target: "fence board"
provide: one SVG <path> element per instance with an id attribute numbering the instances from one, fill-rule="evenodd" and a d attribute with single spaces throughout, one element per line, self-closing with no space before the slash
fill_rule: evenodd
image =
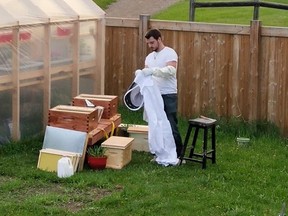
<path id="1" fill-rule="evenodd" d="M 268 107 L 267 105 L 268 101 L 268 75 L 269 63 L 270 51 L 269 53 L 270 47 L 270 41 L 271 43 L 270 37 L 262 37 L 261 39 L 261 43 L 260 48 L 261 46 L 260 58 L 262 63 L 260 63 L 259 68 L 259 83 L 260 87 L 259 91 L 260 103 L 259 102 L 260 110 L 260 119 L 267 119 Z"/>
<path id="2" fill-rule="evenodd" d="M 241 110 L 241 114 L 242 118 L 247 119 L 248 119 L 249 115 L 248 100 L 248 90 L 249 92 L 248 83 L 249 85 L 248 78 L 249 69 L 250 55 L 249 56 L 250 45 L 249 38 L 247 37 L 243 37 L 241 38 L 242 42 L 241 41 L 242 46 L 240 50 L 240 67 L 238 72 L 240 75 L 239 86 L 240 84 L 240 95 L 239 106 Z"/>
<path id="3" fill-rule="evenodd" d="M 285 125 L 284 121 L 285 111 L 285 93 L 286 95 L 285 89 L 286 85 L 285 80 L 285 78 L 287 71 L 284 69 L 288 67 L 286 62 L 287 56 L 287 52 L 285 48 L 287 47 L 287 44 L 283 38 L 280 38 L 276 48 L 276 63 L 277 61 L 276 67 L 277 72 L 278 70 L 276 82 L 278 83 L 278 91 L 277 89 L 278 95 L 277 93 L 276 116 L 277 121 L 276 124 L 279 125 L 282 129 Z"/>
<path id="4" fill-rule="evenodd" d="M 230 116 L 237 116 L 241 115 L 241 113 L 238 100 L 239 94 L 239 79 L 240 77 L 238 72 L 240 67 L 239 65 L 241 41 L 241 36 L 237 35 L 233 35 L 232 37 L 231 48 L 231 70 L 230 74 L 231 74 L 228 79 L 228 81 L 230 84 L 228 88 L 229 96 L 228 104 L 230 102 L 230 109 L 227 114 Z"/>
<path id="5" fill-rule="evenodd" d="M 179 55 L 179 59 L 178 68 L 182 68 L 177 70 L 177 77 L 179 81 L 181 76 L 185 78 L 183 82 L 179 83 L 178 84 L 178 91 L 181 92 L 185 92 L 186 94 L 185 102 L 184 103 L 182 98 L 179 98 L 179 102 L 178 111 L 181 113 L 189 113 L 189 115 L 193 115 L 192 114 L 188 112 L 190 111 L 193 105 L 195 89 L 194 87 L 190 87 L 193 83 L 193 77 L 194 77 L 192 72 L 194 69 L 194 64 L 189 64 L 190 61 L 195 58 L 194 53 L 194 42 L 195 34 L 186 35 L 185 32 L 181 32 L 180 34 L 179 32 L 179 42 L 176 51 L 185 49 L 192 55 Z"/>

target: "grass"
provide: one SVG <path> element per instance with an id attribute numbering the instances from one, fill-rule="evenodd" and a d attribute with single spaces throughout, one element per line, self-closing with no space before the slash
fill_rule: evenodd
<path id="1" fill-rule="evenodd" d="M 199 215 L 277 215 L 280 211 L 283 202 L 287 202 L 288 177 L 287 173 L 288 141 L 280 137 L 277 127 L 267 122 L 246 123 L 239 119 L 226 120 L 219 119 L 216 133 L 217 139 L 217 163 L 213 165 L 208 161 L 207 170 L 202 170 L 200 164 L 189 162 L 179 167 L 163 167 L 150 162 L 151 154 L 142 152 L 133 152 L 132 161 L 121 170 L 106 169 L 102 171 L 93 171 L 85 164 L 83 171 L 65 179 L 58 178 L 56 173 L 45 172 L 37 169 L 37 162 L 43 139 L 41 135 L 30 139 L 0 147 L 0 215 L 35 215 L 36 211 L 38 215 L 90 215 L 94 214 L 111 215 Z M 132 112 L 120 106 L 119 111 L 122 115 L 122 123 L 143 124 L 142 112 Z M 240 133 L 251 138 L 250 146 L 238 146 L 235 139 Z M 187 128 L 187 120 L 180 118 L 180 128 L 183 138 Z"/>
<path id="2" fill-rule="evenodd" d="M 96 4 L 104 10 L 107 9 L 108 6 L 114 2 L 118 1 L 116 0 L 93 0 Z"/>
<path id="3" fill-rule="evenodd" d="M 250 25 L 250 22 L 253 18 L 253 7 L 232 7 L 228 8 L 197 8 L 196 11 L 195 22 L 217 23 L 232 24 L 237 24 Z M 151 16 L 154 19 L 166 20 L 189 21 L 189 8 L 190 0 L 183 0 L 178 3 L 169 7 L 168 9 Z M 269 26 L 288 27 L 288 21 L 287 10 L 275 9 L 260 7 L 259 14 L 259 19 L 262 23 L 263 26 Z M 118 0 L 94 0 L 101 8 L 105 10 L 109 5 Z M 263 2 L 267 2 L 274 3 L 283 4 L 287 5 L 287 0 L 260 0 Z M 227 2 L 231 0 L 195 0 L 198 2 L 220 2 L 218 1 Z"/>
<path id="4" fill-rule="evenodd" d="M 253 18 L 253 7 L 232 7 L 228 8 L 197 8 L 195 14 L 195 21 L 198 22 L 216 23 L 235 24 L 239 24 L 250 25 L 250 22 Z M 273 9 L 268 8 L 260 7 L 259 14 L 259 19 L 262 23 L 263 26 L 279 26 L 288 27 L 288 21 L 287 10 Z M 170 8 L 152 16 L 153 19 L 168 20 L 189 21 L 189 4 L 190 0 L 184 0 L 176 4 L 171 6 Z M 287 4 L 287 0 L 260 0 L 263 2 L 267 2 L 283 4 Z M 196 2 L 215 2 L 224 1 L 228 2 L 231 0 L 196 0 Z"/>

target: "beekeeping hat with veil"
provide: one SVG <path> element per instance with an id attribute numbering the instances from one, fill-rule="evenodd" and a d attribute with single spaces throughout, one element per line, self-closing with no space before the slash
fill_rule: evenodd
<path id="1" fill-rule="evenodd" d="M 140 88 L 137 83 L 133 82 L 132 82 L 124 96 L 124 103 L 128 109 L 133 110 L 131 111 L 136 111 L 143 107 L 144 102 L 143 97 L 140 92 Z"/>

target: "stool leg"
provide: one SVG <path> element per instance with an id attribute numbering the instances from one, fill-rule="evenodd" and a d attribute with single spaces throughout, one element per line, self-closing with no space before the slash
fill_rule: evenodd
<path id="1" fill-rule="evenodd" d="M 194 135 L 193 140 L 191 148 L 189 155 L 189 158 L 193 158 L 192 157 L 194 153 L 195 148 L 197 139 L 198 137 L 199 128 L 197 126 L 194 133 Z"/>
<path id="2" fill-rule="evenodd" d="M 206 169 L 207 155 L 207 141 L 208 129 L 206 128 L 205 127 L 204 131 L 203 150 L 202 166 L 202 169 Z"/>
<path id="3" fill-rule="evenodd" d="M 190 136 L 192 130 L 192 126 L 190 125 L 189 124 L 185 139 L 181 154 L 180 159 L 180 165 L 182 164 L 183 158 L 185 155 L 186 150 L 187 146 Z"/>
<path id="4" fill-rule="evenodd" d="M 216 141 L 215 130 L 215 126 L 213 126 L 212 129 L 212 162 L 213 164 L 216 163 Z"/>

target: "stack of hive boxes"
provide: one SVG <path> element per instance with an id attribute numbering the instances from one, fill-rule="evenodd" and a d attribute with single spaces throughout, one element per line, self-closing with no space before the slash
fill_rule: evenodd
<path id="1" fill-rule="evenodd" d="M 92 145 L 105 136 L 107 138 L 102 144 L 103 147 L 106 148 L 106 155 L 108 156 L 106 168 L 121 169 L 131 161 L 132 155 L 131 146 L 134 139 L 125 137 L 114 136 L 114 131 L 121 123 L 121 116 L 117 113 L 118 109 L 118 96 L 102 95 L 81 94 L 74 98 L 73 99 L 73 106 L 87 106 L 87 101 L 96 107 L 100 106 L 104 107 L 102 118 L 99 123 L 97 127 L 89 133 L 88 145 Z M 110 138 L 108 134 L 108 133 L 110 133 Z"/>
<path id="2" fill-rule="evenodd" d="M 87 141 L 87 133 L 85 132 L 56 127 L 51 126 L 47 126 L 45 132 L 44 140 L 42 149 L 40 150 L 37 168 L 47 171 L 57 171 L 58 160 L 62 158 L 62 157 L 66 157 L 70 158 L 75 173 L 76 169 L 81 170 L 84 162 L 84 158 L 82 157 L 84 154 Z"/>
<path id="3" fill-rule="evenodd" d="M 85 145 L 83 151 L 82 159 L 80 159 L 81 165 L 80 163 L 78 170 L 82 170 L 83 166 L 83 162 L 85 157 L 86 149 L 87 145 L 93 145 L 104 137 L 109 137 L 106 135 L 113 135 L 114 131 L 118 126 L 121 122 L 121 115 L 117 113 L 118 109 L 118 96 L 104 95 L 81 94 L 73 98 L 72 102 L 72 106 L 66 105 L 59 105 L 54 107 L 49 110 L 48 123 L 48 127 L 62 128 L 63 129 L 72 130 L 81 132 L 85 132 L 87 137 Z M 55 154 L 61 155 L 65 153 L 65 155 L 71 155 L 71 160 L 75 161 L 70 152 L 57 151 L 59 150 L 54 145 L 55 149 L 49 149 L 49 154 L 51 154 L 49 161 L 51 161 L 51 158 L 60 158 L 55 156 Z M 45 169 L 49 171 L 56 171 L 54 166 L 53 168 L 45 166 L 44 167 L 40 165 L 40 169 Z M 39 161 L 43 162 L 43 155 L 40 151 L 38 165 Z M 42 153 L 46 151 L 47 153 L 47 149 L 42 149 Z M 62 145 L 61 143 L 56 145 Z"/>
<path id="4" fill-rule="evenodd" d="M 57 105 L 49 110 L 48 121 L 48 126 L 53 127 L 71 130 L 82 132 L 85 132 L 87 138 L 89 133 L 97 127 L 101 118 L 103 111 L 103 107 L 92 107 L 61 105 Z M 41 151 L 49 151 L 50 155 L 47 159 L 50 159 L 51 163 L 53 160 L 56 165 L 55 159 L 59 158 L 54 156 L 57 154 L 60 156 L 65 156 L 70 155 L 76 153 L 72 151 L 73 147 L 70 148 L 68 152 L 58 151 L 67 143 L 58 143 L 58 146 L 54 146 L 55 149 L 46 149 Z M 86 142 L 83 147 L 79 161 L 79 164 L 73 164 L 75 171 L 76 169 L 75 167 L 76 165 L 78 170 L 82 170 L 84 162 L 86 152 L 87 142 L 86 138 Z M 73 157 L 69 156 L 72 162 L 75 161 Z M 42 153 L 43 156 L 38 158 L 43 160 L 44 155 Z M 53 156 L 54 160 L 51 159 Z"/>
<path id="5" fill-rule="evenodd" d="M 83 169 L 84 160 L 86 151 L 87 141 L 87 134 L 93 130 L 98 126 L 101 115 L 104 109 L 100 107 L 86 107 L 63 105 L 57 105 L 49 110 L 48 117 L 48 124 L 46 128 L 44 142 L 45 142 L 46 134 L 47 130 L 53 130 L 55 133 L 49 133 L 50 138 L 58 143 L 57 144 L 53 143 L 44 143 L 39 155 L 38 163 L 37 168 L 48 171 L 57 171 L 57 163 L 59 159 L 65 156 L 70 158 L 74 167 L 74 171 Z M 72 142 L 68 139 L 78 133 L 75 132 L 83 132 L 80 133 L 82 137 L 85 136 L 84 141 L 83 138 L 77 142 Z M 75 146 L 81 146 L 81 150 L 75 151 Z M 66 136 L 66 139 L 62 139 L 58 136 Z M 66 145 L 68 141 L 72 145 Z M 62 141 L 57 141 L 60 139 Z"/>
<path id="6" fill-rule="evenodd" d="M 95 128 L 89 132 L 88 137 L 89 137 L 88 141 L 88 145 L 93 145 L 98 141 L 104 137 L 108 138 L 109 134 L 113 135 L 115 130 L 121 123 L 121 115 L 117 113 L 118 111 L 118 98 L 117 96 L 107 95 L 101 95 L 85 94 L 81 94 L 73 98 L 72 104 L 73 106 L 82 107 L 87 107 L 87 101 L 92 104 L 89 106 L 100 107 L 104 107 L 103 114 L 102 112 L 102 117 L 98 123 L 97 127 L 93 127 Z"/>

